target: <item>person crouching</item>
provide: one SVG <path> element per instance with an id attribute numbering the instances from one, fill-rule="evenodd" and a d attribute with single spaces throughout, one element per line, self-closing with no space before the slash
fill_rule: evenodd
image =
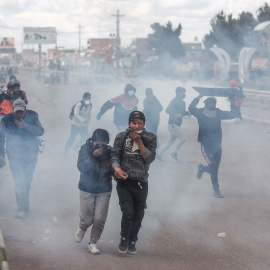
<path id="1" fill-rule="evenodd" d="M 82 145 L 79 153 L 77 165 L 80 172 L 80 179 L 78 187 L 80 191 L 80 218 L 79 227 L 75 235 L 75 241 L 80 244 L 88 228 L 92 225 L 92 228 L 90 236 L 90 241 L 88 246 L 89 252 L 96 255 L 101 253 L 100 252 L 96 244 L 100 238 L 104 228 L 108 212 L 112 188 L 112 167 L 110 162 L 111 154 L 111 147 L 108 145 L 109 141 L 109 135 L 107 131 L 103 129 L 96 129 L 93 133 L 92 137 L 87 140 L 86 144 Z"/>

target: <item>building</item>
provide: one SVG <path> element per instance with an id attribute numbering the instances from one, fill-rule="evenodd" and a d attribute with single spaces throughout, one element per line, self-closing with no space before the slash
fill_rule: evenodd
<path id="1" fill-rule="evenodd" d="M 87 49 L 88 53 L 92 54 L 101 59 L 101 61 L 104 61 L 108 63 L 109 64 L 113 64 L 114 59 L 114 55 L 115 39 L 113 38 L 92 38 L 87 40 Z"/>

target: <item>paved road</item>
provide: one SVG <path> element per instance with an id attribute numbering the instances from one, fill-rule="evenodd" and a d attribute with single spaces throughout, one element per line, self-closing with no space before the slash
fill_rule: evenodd
<path id="1" fill-rule="evenodd" d="M 222 162 L 220 168 L 220 184 L 224 199 L 213 198 L 209 176 L 205 175 L 200 181 L 196 179 L 197 164 L 203 161 L 196 138 L 198 129 L 196 120 L 192 118 L 184 119 L 183 128 L 187 140 L 179 155 L 180 162 L 176 163 L 165 156 L 166 162 L 162 163 L 156 161 L 150 171 L 148 206 L 137 246 L 139 253 L 135 256 L 118 254 L 117 247 L 119 239 L 120 221 L 121 215 L 114 186 L 107 223 L 99 245 L 102 255 L 93 257 L 87 250 L 89 231 L 81 244 L 75 243 L 73 239 L 78 223 L 79 194 L 77 187 L 79 173 L 76 168 L 76 155 L 75 151 L 66 156 L 62 152 L 68 136 L 70 123 L 68 117 L 71 106 L 87 88 L 75 85 L 64 87 L 36 87 L 21 77 L 22 83 L 29 96 L 29 107 L 39 112 L 41 121 L 46 130 L 46 146 L 44 154 L 40 155 L 31 190 L 31 214 L 29 220 L 23 221 L 13 219 L 16 209 L 13 184 L 9 168 L 2 168 L 0 178 L 0 226 L 5 237 L 10 269 L 96 269 L 101 270 L 115 269 L 119 270 L 148 269 L 192 269 L 264 270 L 270 268 L 269 249 L 269 194 L 270 126 L 248 122 L 238 123 L 231 121 L 223 124 L 224 137 Z M 100 85 L 91 89 L 94 106 L 91 131 L 97 127 L 106 127 L 113 137 L 116 131 L 111 121 L 112 115 L 104 115 L 101 122 L 95 121 L 95 115 L 103 102 L 119 93 L 125 84 L 121 82 L 120 87 L 116 85 Z M 165 107 L 173 95 L 176 83 L 162 82 L 137 83 L 138 97 L 143 99 L 143 89 L 151 84 Z M 160 143 L 164 144 L 168 135 L 166 127 L 167 117 L 165 113 L 161 116 Z M 187 103 L 195 96 L 193 92 L 187 93 Z M 216 237 L 219 232 L 226 232 L 226 238 Z M 53 216 L 57 217 L 57 222 L 51 221 Z"/>

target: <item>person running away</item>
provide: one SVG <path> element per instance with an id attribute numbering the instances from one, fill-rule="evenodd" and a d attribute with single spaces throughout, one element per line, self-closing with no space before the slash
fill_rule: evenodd
<path id="1" fill-rule="evenodd" d="M 129 84 L 128 83 L 125 87 L 124 91 L 125 93 L 109 100 L 105 103 L 103 105 L 100 110 L 100 111 L 97 116 L 97 120 L 100 120 L 102 116 L 105 112 L 113 107 L 115 107 L 114 114 L 114 120 L 113 120 L 117 128 L 118 132 L 124 131 L 126 128 L 126 126 L 130 112 L 137 110 L 138 100 L 138 99 L 135 95 L 136 89 L 133 85 Z"/>
<path id="2" fill-rule="evenodd" d="M 148 193 L 148 172 L 150 165 L 155 159 L 157 144 L 156 135 L 145 130 L 145 117 L 143 113 L 139 111 L 135 111 L 129 114 L 129 128 L 125 131 L 118 134 L 115 139 L 112 154 L 112 166 L 115 172 L 115 179 L 117 182 L 117 191 L 119 199 L 119 202 L 122 213 L 121 228 L 121 239 L 118 249 L 120 253 L 125 253 L 136 254 L 137 252 L 135 245 L 138 239 L 138 235 L 144 215 L 146 205 L 146 201 Z"/>
<path id="3" fill-rule="evenodd" d="M 80 192 L 80 218 L 79 227 L 75 235 L 75 241 L 80 244 L 88 228 L 92 226 L 88 248 L 90 252 L 95 255 L 101 254 L 96 244 L 100 238 L 104 228 L 108 212 L 112 188 L 112 176 L 113 170 L 111 164 L 111 147 L 108 145 L 109 141 L 109 135 L 107 131 L 103 129 L 95 129 L 91 138 L 87 140 L 85 144 L 81 146 L 79 153 L 77 165 L 80 172 L 80 180 L 78 185 Z"/>
<path id="4" fill-rule="evenodd" d="M 170 148 L 171 148 L 177 138 L 179 140 L 177 145 L 175 149 L 170 155 L 171 158 L 176 161 L 179 161 L 177 155 L 178 152 L 182 146 L 185 142 L 185 137 L 181 129 L 182 121 L 183 121 L 183 117 L 188 115 L 189 114 L 186 110 L 186 104 L 184 100 L 186 91 L 185 88 L 179 87 L 177 87 L 175 91 L 176 95 L 176 96 L 170 103 L 166 110 L 167 113 L 169 114 L 168 129 L 170 133 L 170 137 L 169 140 L 165 146 L 158 152 L 157 157 L 158 160 L 163 161 L 162 155 Z"/>
<path id="5" fill-rule="evenodd" d="M 7 89 L 6 93 L 0 94 L 0 123 L 4 116 L 12 112 L 13 111 L 12 106 L 12 101 L 13 103 L 12 97 L 13 99 L 13 94 L 14 88 L 12 83 L 8 83 L 7 85 Z"/>
<path id="6" fill-rule="evenodd" d="M 0 156 L 5 157 L 5 151 L 8 158 L 9 164 L 12 174 L 14 180 L 17 205 L 18 209 L 15 217 L 19 219 L 27 218 L 29 211 L 29 199 L 30 189 L 34 171 L 38 160 L 38 146 L 40 142 L 38 136 L 43 136 L 44 130 L 39 120 L 37 113 L 31 110 L 26 109 L 26 104 L 22 99 L 18 99 L 13 102 L 13 112 L 4 117 L 0 125 Z"/>
<path id="7" fill-rule="evenodd" d="M 214 192 L 214 197 L 223 198 L 219 188 L 218 177 L 218 171 L 221 159 L 222 153 L 221 142 L 222 144 L 222 134 L 221 121 L 235 118 L 237 116 L 235 106 L 231 101 L 231 111 L 224 111 L 215 107 L 217 102 L 216 98 L 212 97 L 207 98 L 204 102 L 205 104 L 204 108 L 195 108 L 199 102 L 202 95 L 200 95 L 193 100 L 189 106 L 190 113 L 196 117 L 198 121 L 199 127 L 198 142 L 202 143 L 201 144 L 201 152 L 207 163 L 207 166 L 200 164 L 198 166 L 197 178 L 200 180 L 204 172 L 210 173 L 213 188 Z"/>
<path id="8" fill-rule="evenodd" d="M 80 141 L 75 145 L 74 150 L 78 152 L 80 145 L 81 145 L 86 141 L 89 135 L 88 134 L 88 128 L 90 124 L 91 114 L 92 105 L 91 100 L 91 94 L 88 92 L 84 92 L 82 100 L 76 103 L 72 110 L 73 112 L 71 123 L 71 127 L 70 134 L 69 138 L 65 146 L 65 153 L 68 153 L 74 142 L 78 134 L 80 135 Z"/>
<path id="9" fill-rule="evenodd" d="M 153 93 L 153 91 L 151 88 L 147 88 L 145 91 L 146 98 L 145 99 L 143 102 L 143 106 L 144 106 L 143 112 L 145 115 L 147 119 L 146 125 L 146 129 L 150 132 L 154 133 L 157 137 L 157 132 L 160 121 L 160 113 L 163 109 L 163 108 L 160 102 L 157 98 Z M 159 145 L 158 140 L 157 138 L 157 145 Z"/>

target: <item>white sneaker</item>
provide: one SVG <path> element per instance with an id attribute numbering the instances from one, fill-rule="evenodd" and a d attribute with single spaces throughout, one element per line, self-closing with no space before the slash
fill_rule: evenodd
<path id="1" fill-rule="evenodd" d="M 85 231 L 81 230 L 82 229 L 78 228 L 75 234 L 75 241 L 78 243 L 80 243 L 82 240 L 85 234 Z"/>
<path id="2" fill-rule="evenodd" d="M 89 243 L 88 248 L 91 254 L 97 255 L 101 254 L 100 253 L 99 249 L 98 249 L 96 244 L 90 244 Z"/>

